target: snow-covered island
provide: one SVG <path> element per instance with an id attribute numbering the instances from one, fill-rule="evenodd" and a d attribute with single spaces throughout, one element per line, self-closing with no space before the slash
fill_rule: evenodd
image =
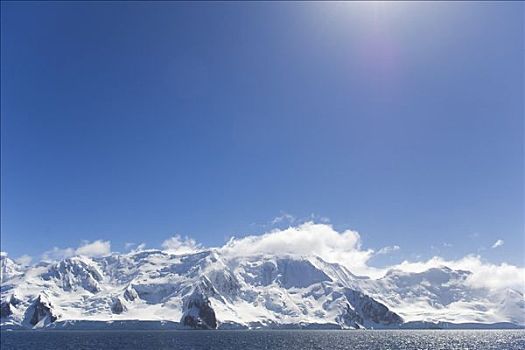
<path id="1" fill-rule="evenodd" d="M 466 281 L 471 272 L 443 267 L 429 269 L 418 274 L 392 270 L 378 279 L 355 275 L 343 265 L 327 262 L 316 256 L 280 256 L 258 255 L 246 257 L 233 257 L 223 254 L 217 249 L 208 249 L 196 253 L 176 254 L 160 250 L 146 250 L 95 258 L 76 256 L 53 262 L 41 262 L 32 266 L 21 266 L 5 255 L 1 256 L 1 329 L 177 329 L 182 328 L 205 329 L 257 329 L 262 328 L 335 329 L 460 328 L 515 328 L 525 326 L 525 299 L 521 292 L 511 289 L 496 292 L 470 286 Z"/>

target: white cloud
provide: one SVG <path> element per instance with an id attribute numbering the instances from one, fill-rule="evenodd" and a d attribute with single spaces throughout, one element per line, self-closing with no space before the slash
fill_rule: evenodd
<path id="1" fill-rule="evenodd" d="M 499 239 L 490 247 L 494 249 L 495 248 L 502 246 L 504 243 L 504 241 L 500 239 Z"/>
<path id="2" fill-rule="evenodd" d="M 77 248 L 64 248 L 54 247 L 50 250 L 45 252 L 41 257 L 45 260 L 57 260 L 62 259 L 76 255 L 83 255 L 91 257 L 107 256 L 111 254 L 111 245 L 109 241 L 97 240 L 93 242 L 85 241 Z"/>
<path id="3" fill-rule="evenodd" d="M 328 224 L 330 223 L 330 219 L 328 217 L 322 216 L 312 213 L 307 219 L 299 220 L 302 222 L 317 222 L 323 224 Z M 296 221 L 297 223 L 297 220 Z"/>
<path id="4" fill-rule="evenodd" d="M 465 266 L 464 268 L 470 268 L 473 273 L 469 278 L 467 282 L 476 287 L 482 287 L 495 290 L 510 288 L 525 292 L 525 268 L 522 268 L 504 263 L 498 264 L 482 263 L 477 256 L 478 261 L 473 261 L 471 266 Z M 464 263 L 467 263 L 468 258 L 463 258 L 465 259 Z"/>
<path id="5" fill-rule="evenodd" d="M 32 261 L 32 257 L 28 255 L 23 255 L 16 259 L 15 258 L 15 262 L 21 265 L 25 265 L 26 266 L 30 265 L 31 261 Z"/>
<path id="6" fill-rule="evenodd" d="M 42 256 L 43 260 L 58 260 L 62 259 L 75 255 L 75 249 L 73 248 L 65 248 L 53 247 L 52 249 L 43 253 Z"/>
<path id="7" fill-rule="evenodd" d="M 142 251 L 145 249 L 146 245 L 145 243 L 138 244 L 129 242 L 127 243 L 125 243 L 125 251 L 133 253 L 136 252 Z"/>
<path id="8" fill-rule="evenodd" d="M 399 249 L 401 248 L 397 245 L 393 245 L 395 246 L 387 246 L 380 249 L 376 252 L 376 256 L 377 255 L 389 254 L 395 251 L 401 250 Z"/>
<path id="9" fill-rule="evenodd" d="M 471 273 L 466 282 L 473 287 L 480 288 L 487 288 L 493 290 L 498 290 L 510 288 L 525 292 L 525 268 L 515 266 L 504 263 L 498 264 L 493 264 L 485 261 L 478 255 L 469 255 L 457 260 L 446 260 L 441 257 L 436 256 L 426 261 L 418 262 L 411 262 L 405 261 L 389 268 L 396 269 L 407 272 L 421 272 L 432 268 L 436 268 L 445 266 L 455 270 L 461 270 L 470 271 Z"/>
<path id="10" fill-rule="evenodd" d="M 281 212 L 281 215 L 278 216 L 274 218 L 271 222 L 272 225 L 275 225 L 283 222 L 294 223 L 296 219 L 294 216 L 285 212 Z"/>
<path id="11" fill-rule="evenodd" d="M 390 269 L 396 269 L 408 272 L 421 272 L 430 268 L 446 266 L 456 270 L 466 270 L 472 272 L 466 282 L 474 287 L 496 290 L 511 288 L 525 292 L 525 268 L 504 263 L 494 264 L 484 260 L 478 255 L 469 255 L 456 260 L 447 260 L 438 256 L 422 261 L 419 255 L 414 255 L 414 261 L 405 261 L 391 266 L 375 267 L 369 265 L 370 259 L 375 255 L 391 253 L 400 249 L 397 245 L 383 247 L 376 252 L 362 247 L 360 234 L 352 230 L 337 231 L 331 224 L 317 223 L 311 221 L 284 229 L 276 229 L 261 235 L 248 236 L 237 239 L 233 238 L 223 246 L 216 249 L 229 257 L 237 257 L 259 255 L 290 255 L 317 256 L 329 262 L 342 264 L 355 274 L 378 278 L 382 276 Z M 86 241 L 79 248 L 61 248 L 55 247 L 43 255 L 44 260 L 54 260 L 78 254 L 94 256 L 110 255 L 110 242 L 99 240 L 91 243 Z M 193 239 L 176 235 L 162 242 L 162 248 L 170 252 L 178 254 L 186 254 L 200 251 L 206 249 Z M 140 244 L 132 251 L 140 251 L 145 248 L 145 244 Z M 493 246 L 501 246 L 504 242 L 498 239 Z M 127 249 L 131 248 L 135 245 L 128 245 Z"/>
<path id="12" fill-rule="evenodd" d="M 162 244 L 162 248 L 172 253 L 177 254 L 184 254 L 191 253 L 199 251 L 203 249 L 201 245 L 196 242 L 195 240 L 188 237 L 187 236 L 183 238 L 180 235 L 176 235 L 166 240 Z"/>
<path id="13" fill-rule="evenodd" d="M 77 255 L 82 255 L 94 257 L 110 255 L 111 253 L 111 248 L 110 243 L 111 242 L 107 241 L 98 240 L 91 243 L 87 241 L 75 251 Z"/>
<path id="14" fill-rule="evenodd" d="M 457 260 L 447 260 L 441 257 L 437 256 L 425 261 L 404 261 L 396 265 L 379 268 L 370 266 L 368 262 L 373 255 L 390 253 L 399 250 L 399 246 L 387 246 L 375 252 L 370 249 L 362 249 L 361 244 L 361 238 L 358 232 L 350 230 L 338 232 L 331 225 L 309 222 L 282 230 L 277 229 L 259 236 L 249 236 L 238 239 L 233 239 L 220 249 L 224 253 L 233 256 L 245 256 L 261 254 L 276 255 L 316 255 L 329 262 L 341 263 L 354 273 L 375 278 L 382 277 L 389 269 L 396 269 L 408 272 L 421 272 L 431 268 L 447 266 L 452 269 L 470 271 L 471 275 L 466 282 L 476 288 L 487 288 L 495 290 L 510 288 L 525 291 L 525 268 L 515 266 L 504 263 L 500 264 L 493 264 L 483 260 L 479 255 L 469 255 Z"/>
<path id="15" fill-rule="evenodd" d="M 231 256 L 244 256 L 265 254 L 284 255 L 316 255 L 329 262 L 338 262 L 350 267 L 353 272 L 358 273 L 369 272 L 370 268 L 366 264 L 373 254 L 373 250 L 361 250 L 360 233 L 350 230 L 338 232 L 330 225 L 307 222 L 297 226 L 281 230 L 277 229 L 259 236 L 250 236 L 238 239 L 232 239 L 220 250 L 224 253 Z"/>
<path id="16" fill-rule="evenodd" d="M 319 218 L 319 220 L 321 223 L 325 223 L 326 224 L 330 223 L 330 219 L 327 217 L 323 217 L 323 216 Z"/>

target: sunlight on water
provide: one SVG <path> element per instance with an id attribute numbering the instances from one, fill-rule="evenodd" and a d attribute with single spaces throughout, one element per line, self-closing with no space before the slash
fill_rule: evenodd
<path id="1" fill-rule="evenodd" d="M 254 349 L 284 349 L 291 350 L 322 349 L 389 350 L 425 350 L 471 349 L 482 350 L 488 349 L 499 350 L 525 350 L 525 331 L 519 330 L 447 331 L 435 330 L 433 331 L 135 331 L 131 332 L 111 331 L 76 331 L 30 332 L 24 331 L 2 332 L 1 345 L 2 350 L 63 349 L 85 350 L 98 349 L 131 349 L 231 349 L 235 350 Z"/>

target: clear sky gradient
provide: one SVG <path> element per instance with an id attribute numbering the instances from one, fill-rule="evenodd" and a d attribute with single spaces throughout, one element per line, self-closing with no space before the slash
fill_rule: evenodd
<path id="1" fill-rule="evenodd" d="M 353 228 L 361 233 L 365 247 L 377 249 L 396 244 L 402 249 L 376 262 L 440 255 L 451 259 L 478 252 L 490 261 L 524 265 L 524 4 L 520 2 L 496 3 L 220 3 L 130 2 L 60 3 L 2 2 L 1 25 L 1 217 L 2 249 L 15 257 L 23 254 L 38 255 L 54 246 L 77 246 L 82 240 L 109 239 L 114 250 L 124 250 L 125 242 L 143 242 L 154 248 L 173 233 L 188 235 L 208 246 L 221 245 L 231 236 L 264 233 L 273 218 L 287 212 L 302 220 L 312 214 L 328 218 L 337 229 Z M 494 250 L 489 247 L 499 238 L 505 243 Z"/>

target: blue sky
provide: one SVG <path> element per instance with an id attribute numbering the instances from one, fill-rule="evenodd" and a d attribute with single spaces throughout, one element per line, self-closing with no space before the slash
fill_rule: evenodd
<path id="1" fill-rule="evenodd" d="M 519 2 L 495 3 L 177 3 L 173 2 L 91 3 L 54 3 L 2 2 L 1 23 L 1 152 L 2 158 L 1 211 L 2 249 L 12 256 L 37 255 L 54 247 L 74 247 L 84 240 L 110 239 L 114 250 L 124 251 L 125 242 L 143 242 L 154 248 L 174 233 L 187 235 L 207 246 L 222 245 L 229 237 L 263 233 L 271 228 L 273 219 L 287 213 L 300 220 L 328 218 L 338 231 L 350 228 L 360 232 L 364 247 L 375 249 L 397 245 L 402 249 L 376 257 L 375 264 L 441 255 L 452 260 L 474 252 L 491 261 L 524 265 L 524 85 L 524 4 Z M 497 239 L 505 243 L 492 250 Z"/>

